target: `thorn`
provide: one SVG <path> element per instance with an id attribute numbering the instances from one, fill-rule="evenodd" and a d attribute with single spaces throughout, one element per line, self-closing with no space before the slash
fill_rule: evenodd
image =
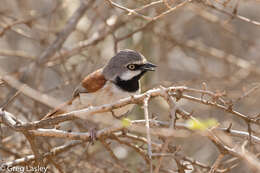
<path id="1" fill-rule="evenodd" d="M 233 110 L 233 105 L 232 101 L 228 101 L 230 102 L 227 102 L 228 108 L 227 106 L 227 111 L 232 112 Z"/>
<path id="2" fill-rule="evenodd" d="M 232 127 L 232 123 L 230 123 L 228 128 L 226 130 L 229 134 Z"/>

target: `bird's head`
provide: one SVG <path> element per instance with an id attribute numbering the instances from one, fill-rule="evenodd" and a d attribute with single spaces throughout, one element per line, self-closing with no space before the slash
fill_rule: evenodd
<path id="1" fill-rule="evenodd" d="M 134 79 L 138 80 L 148 71 L 154 71 L 157 66 L 147 61 L 145 57 L 141 54 L 135 51 L 126 49 L 127 50 L 122 50 L 115 55 L 110 60 L 105 66 L 103 72 L 103 74 L 107 80 L 115 82 L 117 80 L 128 81 Z"/>

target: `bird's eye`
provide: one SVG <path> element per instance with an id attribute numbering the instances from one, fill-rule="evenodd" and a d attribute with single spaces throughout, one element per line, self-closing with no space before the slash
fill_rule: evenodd
<path id="1" fill-rule="evenodd" d="M 126 67 L 130 70 L 135 70 L 136 66 L 134 64 L 130 64 Z"/>

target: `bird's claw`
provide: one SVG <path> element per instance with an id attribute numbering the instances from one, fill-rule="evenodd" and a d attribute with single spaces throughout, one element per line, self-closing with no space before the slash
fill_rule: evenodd
<path id="1" fill-rule="evenodd" d="M 93 128 L 89 130 L 90 136 L 90 142 L 93 146 L 94 143 L 97 139 L 97 133 L 96 128 Z"/>

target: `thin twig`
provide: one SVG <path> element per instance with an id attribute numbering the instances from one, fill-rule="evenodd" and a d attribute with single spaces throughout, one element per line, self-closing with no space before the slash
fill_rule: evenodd
<path id="1" fill-rule="evenodd" d="M 69 35 L 74 31 L 77 24 L 88 8 L 90 8 L 95 1 L 93 0 L 88 1 L 82 0 L 78 8 L 70 18 L 67 23 L 63 29 L 58 35 L 58 36 L 54 42 L 41 54 L 37 60 L 37 64 L 41 65 L 42 64 L 46 63 L 56 52 L 56 51 L 60 49 L 63 44 L 66 40 Z"/>

